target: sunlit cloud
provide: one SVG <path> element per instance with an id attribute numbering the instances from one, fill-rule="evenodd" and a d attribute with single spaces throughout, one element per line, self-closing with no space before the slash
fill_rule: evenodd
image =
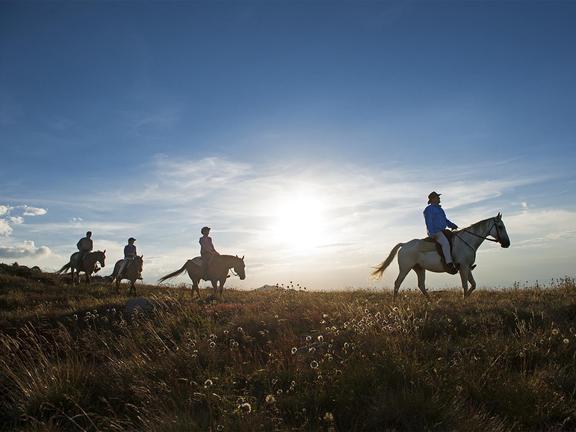
<path id="1" fill-rule="evenodd" d="M 34 207 L 28 206 L 22 206 L 16 208 L 21 208 L 23 211 L 23 216 L 39 216 L 47 214 L 47 210 L 43 208 Z"/>
<path id="2" fill-rule="evenodd" d="M 27 237 L 75 232 L 80 236 L 87 228 L 94 232 L 95 249 L 106 250 L 110 264 L 122 257 L 122 249 L 128 236 L 138 237 L 137 248 L 145 257 L 145 281 L 153 282 L 161 275 L 178 269 L 187 259 L 199 254 L 198 240 L 201 226 L 209 225 L 217 248 L 221 253 L 245 255 L 249 277 L 246 281 L 230 280 L 231 285 L 246 288 L 293 279 L 315 288 L 342 288 L 348 286 L 369 286 L 374 283 L 369 277 L 370 268 L 382 259 L 396 243 L 426 236 L 422 212 L 431 189 L 443 193 L 443 204 L 450 218 L 463 227 L 502 211 L 514 246 L 526 248 L 534 244 L 549 244 L 562 232 L 569 236 L 574 230 L 574 214 L 568 210 L 552 209 L 535 214 L 530 205 L 514 197 L 518 188 L 542 182 L 550 178 L 537 174 L 529 176 L 510 171 L 505 175 L 487 175 L 485 165 L 479 168 L 472 166 L 448 176 L 434 168 L 414 170 L 397 167 L 372 167 L 356 165 L 278 163 L 252 164 L 213 157 L 195 160 L 188 160 L 159 155 L 143 168 L 143 174 L 112 189 L 102 190 L 88 199 L 97 211 L 65 216 L 64 221 L 25 223 Z M 483 276 L 502 281 L 507 270 L 498 258 L 503 253 L 501 249 L 488 245 L 479 251 L 483 259 L 494 266 L 494 272 Z M 57 252 L 64 257 L 75 251 L 75 241 L 68 246 L 58 242 Z M 389 284 L 396 275 L 393 267 L 385 276 L 383 284 Z M 432 286 L 446 280 L 431 274 L 430 281 Z"/>
<path id="3" fill-rule="evenodd" d="M 8 246 L 4 246 L 0 245 L 0 258 L 20 258 L 41 257 L 46 256 L 51 254 L 51 250 L 45 246 L 41 246 L 37 247 L 33 241 L 24 241 L 24 242 L 15 244 Z"/>

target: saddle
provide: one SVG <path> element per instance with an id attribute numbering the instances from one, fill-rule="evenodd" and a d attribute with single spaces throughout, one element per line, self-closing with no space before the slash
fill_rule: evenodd
<path id="1" fill-rule="evenodd" d="M 431 237 L 427 237 L 422 240 L 424 241 L 434 243 L 436 247 L 436 250 L 440 257 L 446 272 L 452 274 L 456 274 L 458 271 L 458 264 L 454 263 L 455 267 L 455 271 L 450 271 L 447 265 L 441 245 L 434 239 Z M 445 229 L 443 232 L 447 239 L 449 243 L 450 247 L 450 252 L 452 255 L 453 241 L 454 235 L 452 231 Z"/>

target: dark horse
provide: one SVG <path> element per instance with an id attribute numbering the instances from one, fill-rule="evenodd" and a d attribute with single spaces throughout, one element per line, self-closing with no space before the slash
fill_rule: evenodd
<path id="1" fill-rule="evenodd" d="M 112 282 L 115 282 L 116 290 L 119 291 L 120 285 L 121 280 L 125 279 L 130 281 L 129 293 L 136 294 L 135 283 L 140 277 L 143 269 L 143 256 L 135 256 L 132 260 L 131 258 L 124 268 L 121 275 L 119 273 L 120 265 L 125 260 L 118 260 L 115 265 L 113 272 L 111 276 Z"/>
<path id="2" fill-rule="evenodd" d="M 211 281 L 214 290 L 214 294 L 222 296 L 224 286 L 230 269 L 234 270 L 241 280 L 245 280 L 245 268 L 244 257 L 240 258 L 236 256 L 226 255 L 218 255 L 213 257 L 209 265 L 207 278 L 204 277 L 202 263 L 199 257 L 189 260 L 178 270 L 159 279 L 159 283 L 176 276 L 186 271 L 193 282 L 192 295 L 195 290 L 200 298 L 200 294 L 198 284 L 202 279 Z"/>
<path id="3" fill-rule="evenodd" d="M 71 269 L 72 275 L 72 284 L 76 285 L 76 276 L 79 280 L 79 275 L 80 271 L 85 272 L 86 278 L 86 284 L 90 284 L 90 276 L 98 270 L 95 264 L 100 263 L 101 268 L 105 266 L 105 250 L 103 251 L 97 251 L 86 253 L 80 263 L 78 263 L 79 251 L 71 255 L 69 263 L 65 264 L 61 269 L 56 272 L 58 274 L 64 273 Z"/>

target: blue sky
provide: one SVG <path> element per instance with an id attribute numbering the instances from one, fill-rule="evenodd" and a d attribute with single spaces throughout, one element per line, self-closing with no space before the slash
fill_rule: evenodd
<path id="1" fill-rule="evenodd" d="M 383 259 L 395 243 L 424 235 L 422 211 L 430 190 L 443 191 L 443 204 L 450 218 L 463 227 L 502 211 L 513 245 L 508 251 L 484 244 L 478 259 L 477 282 L 487 286 L 574 274 L 576 223 L 574 162 L 576 158 L 575 2 L 385 2 L 285 1 L 176 2 L 114 1 L 51 2 L 1 1 L 0 6 L 0 261 L 36 264 L 49 270 L 61 266 L 87 228 L 93 230 L 96 248 L 108 249 L 110 261 L 119 258 L 126 238 L 134 235 L 145 258 L 145 278 L 151 281 L 198 253 L 199 228 L 208 224 L 220 252 L 246 255 L 248 279 L 232 283 L 241 288 L 297 280 L 313 288 L 373 287 L 368 268 Z M 431 276 L 430 286 L 456 286 L 458 280 L 442 275 Z M 395 266 L 377 286 L 387 286 L 395 276 Z"/>

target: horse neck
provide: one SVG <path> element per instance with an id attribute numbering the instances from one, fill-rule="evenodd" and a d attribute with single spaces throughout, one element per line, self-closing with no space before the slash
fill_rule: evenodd
<path id="1" fill-rule="evenodd" d="M 466 230 L 477 235 L 467 235 L 467 242 L 476 249 L 478 249 L 485 239 L 485 238 L 489 233 L 490 228 L 489 225 L 492 219 L 486 219 L 473 224 L 465 229 L 460 231 L 462 234 L 466 234 Z"/>
<path id="2" fill-rule="evenodd" d="M 233 267 L 238 259 L 237 257 L 230 255 L 219 255 L 219 260 L 220 258 L 221 263 L 229 268 Z"/>

